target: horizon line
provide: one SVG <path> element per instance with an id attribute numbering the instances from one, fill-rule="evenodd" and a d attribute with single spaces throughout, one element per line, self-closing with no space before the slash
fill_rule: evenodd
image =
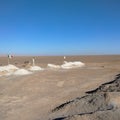
<path id="1" fill-rule="evenodd" d="M 51 56 L 50 57 L 54 56 L 52 57 L 57 56 L 119 56 L 120 54 L 68 54 L 64 55 L 66 54 L 60 55 L 55 54 L 57 55 L 52 54 L 54 55 L 50 54 L 52 55 L 48 54 L 49 55 L 41 55 L 37 54 L 39 55 L 31 54 L 11 54 L 11 55 L 19 57 L 22 57 L 27 56 L 25 57 L 29 56 L 27 57 L 32 56 L 36 56 L 45 57 L 49 56 L 47 57 Z M 5 57 L 9 55 L 10 54 L 0 54 L 0 57 Z"/>

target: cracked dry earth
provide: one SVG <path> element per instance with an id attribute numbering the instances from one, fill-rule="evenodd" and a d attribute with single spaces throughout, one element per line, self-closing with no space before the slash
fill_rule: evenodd
<path id="1" fill-rule="evenodd" d="M 54 113 L 57 117 L 56 118 L 52 118 L 52 120 L 120 120 L 120 74 L 118 74 L 114 80 L 101 85 L 96 89 L 91 91 L 86 92 L 86 95 L 80 98 L 79 97 L 65 103 L 64 103 L 57 107 L 52 110 L 52 113 L 54 117 Z"/>

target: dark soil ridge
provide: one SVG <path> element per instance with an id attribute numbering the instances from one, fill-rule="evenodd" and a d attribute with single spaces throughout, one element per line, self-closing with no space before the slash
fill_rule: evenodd
<path id="1" fill-rule="evenodd" d="M 91 91 L 87 91 L 86 93 L 90 94 L 98 92 L 120 92 L 120 74 L 116 75 L 116 78 L 113 80 L 109 82 L 107 82 L 103 84 L 97 88 Z"/>
<path id="2" fill-rule="evenodd" d="M 70 120 L 70 118 L 76 116 L 76 115 L 80 116 L 87 115 L 96 114 L 94 113 L 101 112 L 114 111 L 118 108 L 113 105 L 115 104 L 110 104 L 109 101 L 109 95 L 107 94 L 117 92 L 119 95 L 120 89 L 120 74 L 118 74 L 115 79 L 109 82 L 105 83 L 101 85 L 96 89 L 91 91 L 86 91 L 87 95 L 84 96 L 80 98 L 79 97 L 73 100 L 69 101 L 68 101 L 64 103 L 59 106 L 58 106 L 52 110 L 52 113 L 56 113 L 58 117 L 52 120 Z"/>

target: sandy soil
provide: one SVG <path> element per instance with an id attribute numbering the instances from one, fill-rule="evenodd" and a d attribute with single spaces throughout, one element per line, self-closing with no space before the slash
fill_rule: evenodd
<path id="1" fill-rule="evenodd" d="M 86 108 L 88 108 L 87 113 L 95 112 L 98 108 L 94 106 L 94 108 L 91 104 L 87 105 L 88 102 L 86 102 L 86 106 L 82 103 L 95 97 L 96 102 L 98 98 L 102 101 L 94 103 L 99 105 L 104 104 L 100 112 L 99 110 L 99 115 L 96 113 L 99 118 L 104 115 L 105 117 L 101 118 L 101 120 L 107 120 L 107 115 L 111 114 L 118 117 L 113 120 L 119 120 L 120 116 L 118 116 L 119 110 L 119 103 L 120 95 L 119 91 L 114 91 L 109 94 L 110 98 L 109 103 L 118 103 L 114 105 L 116 105 L 118 109 L 113 114 L 114 109 L 111 109 L 111 106 L 107 106 L 108 102 L 105 102 L 106 98 L 102 96 L 106 96 L 106 91 L 102 92 L 92 93 L 89 94 L 85 91 L 90 91 L 96 89 L 102 84 L 110 81 L 115 79 L 115 75 L 120 74 L 120 56 L 75 56 L 67 57 L 67 61 L 81 61 L 87 65 L 83 68 L 80 68 L 68 70 L 61 70 L 63 69 L 56 70 L 46 69 L 48 63 L 61 65 L 64 61 L 62 56 L 54 57 L 36 57 L 36 65 L 40 66 L 45 68 L 45 70 L 36 72 L 33 74 L 22 76 L 4 76 L 0 77 L 0 120 L 50 120 L 54 119 L 59 120 L 65 119 L 69 120 L 88 120 L 93 118 L 97 120 L 94 115 L 85 114 L 84 116 L 78 116 L 79 114 L 86 113 Z M 22 68 L 26 67 L 25 63 L 29 61 L 30 63 L 32 62 L 31 57 L 15 57 L 9 62 L 12 64 Z M 78 101 L 78 104 L 75 103 L 73 106 L 69 104 L 61 109 L 53 111 L 53 110 L 62 104 L 72 101 L 87 95 L 89 96 L 81 101 Z M 4 65 L 7 64 L 7 58 L 3 57 L 0 57 L 0 65 Z M 107 112 L 107 109 L 109 113 L 103 115 L 103 107 Z M 84 109 L 82 111 L 78 110 L 83 108 L 84 105 Z M 80 107 L 76 109 L 77 106 L 81 106 Z M 71 117 L 67 116 L 75 115 Z M 66 117 L 68 118 L 62 118 Z"/>

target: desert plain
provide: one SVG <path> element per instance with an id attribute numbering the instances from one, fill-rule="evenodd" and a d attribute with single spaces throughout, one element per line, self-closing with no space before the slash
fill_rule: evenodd
<path id="1" fill-rule="evenodd" d="M 84 67 L 71 69 L 52 69 L 47 67 L 47 64 L 52 64 L 59 65 L 63 64 L 63 56 L 35 56 L 35 64 L 40 67 L 45 69 L 40 71 L 36 71 L 32 74 L 26 75 L 14 75 L 0 76 L 0 120 L 120 120 L 120 83 L 119 85 L 120 77 L 120 55 L 96 55 L 94 56 L 67 56 L 65 60 L 69 62 L 80 61 L 86 64 Z M 28 62 L 31 66 L 33 56 L 15 56 L 10 60 L 10 64 L 17 66 L 17 67 L 26 69 L 26 65 Z M 7 65 L 7 57 L 0 56 L 0 65 L 2 66 Z"/>

